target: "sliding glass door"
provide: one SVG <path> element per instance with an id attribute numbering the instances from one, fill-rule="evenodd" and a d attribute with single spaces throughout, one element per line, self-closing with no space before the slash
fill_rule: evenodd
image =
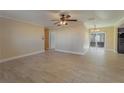
<path id="1" fill-rule="evenodd" d="M 90 35 L 90 47 L 97 47 L 104 48 L 105 46 L 105 33 L 101 32 L 92 32 Z"/>

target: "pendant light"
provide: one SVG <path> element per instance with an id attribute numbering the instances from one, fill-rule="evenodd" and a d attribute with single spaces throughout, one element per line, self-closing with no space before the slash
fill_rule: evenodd
<path id="1" fill-rule="evenodd" d="M 95 19 L 96 20 L 95 18 L 91 18 L 88 20 L 92 20 L 94 25 L 93 24 L 93 28 L 90 28 L 91 33 L 92 32 L 96 32 L 100 31 L 100 29 L 96 27 Z"/>
<path id="2" fill-rule="evenodd" d="M 92 27 L 90 31 L 93 32 L 97 32 L 101 30 L 97 28 L 95 24 L 94 25 L 93 29 Z"/>

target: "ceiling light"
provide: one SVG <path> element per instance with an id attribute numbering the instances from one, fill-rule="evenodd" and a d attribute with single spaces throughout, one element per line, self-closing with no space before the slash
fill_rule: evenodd
<path id="1" fill-rule="evenodd" d="M 60 24 L 62 25 L 63 23 L 61 20 Z"/>
<path id="2" fill-rule="evenodd" d="M 68 23 L 65 21 L 61 21 L 60 24 L 62 25 L 66 25 Z"/>
<path id="3" fill-rule="evenodd" d="M 94 18 L 89 19 L 92 20 L 94 23 L 94 27 L 89 30 L 92 32 L 96 32 L 100 31 L 100 29 L 96 27 L 95 21 L 97 20 Z"/>
<path id="4" fill-rule="evenodd" d="M 100 29 L 96 27 L 96 26 L 95 24 L 93 29 L 92 27 L 90 30 L 92 32 L 96 32 L 100 31 Z"/>
<path id="5" fill-rule="evenodd" d="M 66 21 L 63 21 L 64 26 L 66 23 Z"/>

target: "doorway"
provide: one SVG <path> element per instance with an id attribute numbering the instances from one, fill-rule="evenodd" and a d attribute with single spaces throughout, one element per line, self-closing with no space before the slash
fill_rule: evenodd
<path id="1" fill-rule="evenodd" d="M 105 33 L 103 32 L 93 32 L 91 33 L 90 34 L 90 47 L 99 48 L 105 48 Z"/>
<path id="2" fill-rule="evenodd" d="M 44 31 L 45 37 L 45 50 L 48 50 L 49 48 L 49 31 L 46 27 Z"/>
<path id="3" fill-rule="evenodd" d="M 52 31 L 50 33 L 50 49 L 53 49 L 54 51 L 56 44 L 56 42 L 55 33 L 56 32 Z"/>

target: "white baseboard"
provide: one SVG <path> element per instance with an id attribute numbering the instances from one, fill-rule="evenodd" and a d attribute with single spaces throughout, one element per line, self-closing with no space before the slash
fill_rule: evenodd
<path id="1" fill-rule="evenodd" d="M 85 50 L 83 53 L 83 55 L 87 53 L 89 50 L 89 49 L 90 48 L 86 49 Z"/>
<path id="2" fill-rule="evenodd" d="M 112 51 L 116 53 L 115 49 L 104 49 L 107 51 Z"/>
<path id="3" fill-rule="evenodd" d="M 57 51 L 67 53 L 75 54 L 79 55 L 83 55 L 89 50 L 87 50 L 83 52 L 76 52 L 63 50 L 59 49 L 55 49 L 55 51 Z"/>
<path id="4" fill-rule="evenodd" d="M 116 53 L 118 52 L 114 49 L 108 48 L 110 49 L 106 48 L 100 48 L 103 49 L 105 51 L 111 51 Z M 99 47 L 98 49 L 100 49 Z M 91 48 L 92 48 L 92 47 L 91 46 Z M 94 46 L 94 48 L 95 48 L 95 47 Z M 96 49 L 97 49 L 97 48 L 96 47 Z"/>
<path id="5" fill-rule="evenodd" d="M 43 51 L 39 51 L 35 52 L 22 55 L 13 57 L 0 60 L 0 63 L 13 60 L 25 57 L 33 55 L 39 54 L 44 52 L 44 49 Z"/>

